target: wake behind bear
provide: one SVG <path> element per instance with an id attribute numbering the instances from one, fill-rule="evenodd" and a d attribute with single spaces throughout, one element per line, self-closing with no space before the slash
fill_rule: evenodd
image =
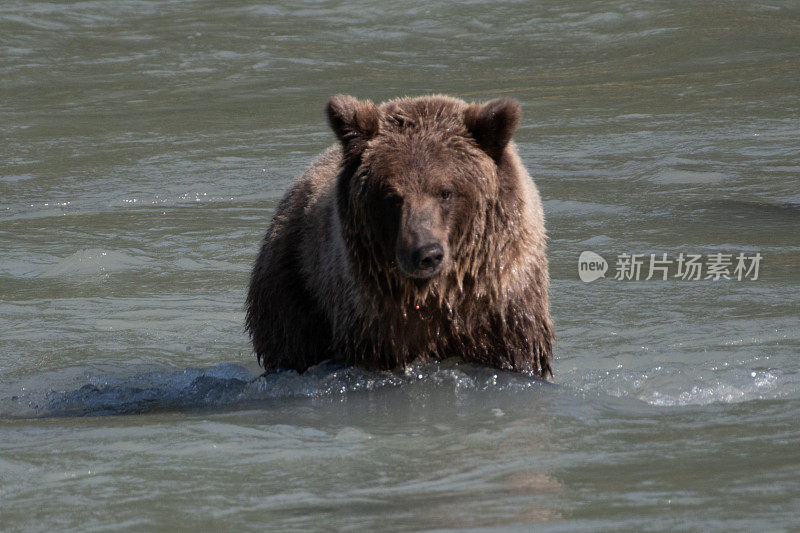
<path id="1" fill-rule="evenodd" d="M 267 370 L 281 368 L 301 371 L 326 360 L 380 369 L 401 368 L 414 360 L 460 356 L 465 361 L 547 377 L 551 371 L 553 328 L 548 305 L 548 273 L 543 212 L 539 193 L 522 164 L 511 138 L 522 116 L 518 102 L 506 97 L 479 104 L 443 96 L 397 99 L 379 105 L 338 94 L 328 100 L 327 118 L 340 143 L 321 154 L 304 174 L 293 183 L 278 207 L 253 268 L 247 300 L 246 324 L 259 360 Z"/>

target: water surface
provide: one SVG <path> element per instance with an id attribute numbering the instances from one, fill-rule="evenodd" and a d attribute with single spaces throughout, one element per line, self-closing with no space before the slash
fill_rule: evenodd
<path id="1" fill-rule="evenodd" d="M 2 530 L 222 528 L 229 529 L 434 529 L 495 528 L 552 530 L 787 530 L 800 523 L 800 192 L 800 9 L 791 1 L 459 3 L 303 2 L 278 7 L 251 2 L 126 1 L 116 2 L 5 2 L 0 8 L 0 522 Z M 550 238 L 551 300 L 558 338 L 553 385 L 449 360 L 389 374 L 323 366 L 301 377 L 293 373 L 260 378 L 243 329 L 243 300 L 249 269 L 274 208 L 288 185 L 333 139 L 322 113 L 328 95 L 341 92 L 379 101 L 403 95 L 445 93 L 471 100 L 510 95 L 521 102 L 525 116 L 515 141 L 543 196 Z M 741 253 L 763 255 L 758 281 L 611 280 L 617 254 Z M 612 264 L 606 278 L 587 284 L 578 279 L 577 258 L 584 249 L 599 253 Z"/>

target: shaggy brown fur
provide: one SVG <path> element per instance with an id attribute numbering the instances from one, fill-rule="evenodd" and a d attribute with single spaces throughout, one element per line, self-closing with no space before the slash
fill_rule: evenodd
<path id="1" fill-rule="evenodd" d="M 325 151 L 291 187 L 278 207 L 254 266 L 247 301 L 247 326 L 259 359 L 267 369 L 286 368 L 302 371 L 326 359 L 384 369 L 402 367 L 416 358 L 441 358 L 457 354 L 465 360 L 546 377 L 551 374 L 553 329 L 548 307 L 548 275 L 543 214 L 539 194 L 510 141 L 522 115 L 516 100 L 504 98 L 477 105 L 442 96 L 395 100 L 379 105 L 340 95 L 330 98 L 327 109 L 329 122 L 341 143 Z"/>

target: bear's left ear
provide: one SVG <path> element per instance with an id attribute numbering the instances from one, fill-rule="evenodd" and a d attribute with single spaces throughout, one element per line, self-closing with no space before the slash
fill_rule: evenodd
<path id="1" fill-rule="evenodd" d="M 367 142 L 378 133 L 380 112 L 375 104 L 369 100 L 360 101 L 351 96 L 338 94 L 330 97 L 326 110 L 330 126 L 341 142 L 347 155 L 356 155 L 363 151 Z"/>
<path id="2" fill-rule="evenodd" d="M 506 147 L 519 124 L 521 117 L 521 109 L 519 104 L 515 99 L 504 97 L 481 104 L 472 102 L 465 111 L 464 122 L 469 132 L 480 147 L 498 163 Z"/>

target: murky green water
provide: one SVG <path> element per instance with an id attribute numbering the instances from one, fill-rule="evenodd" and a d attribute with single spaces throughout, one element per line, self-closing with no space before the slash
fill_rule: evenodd
<path id="1" fill-rule="evenodd" d="M 3 531 L 146 529 L 418 529 L 496 528 L 553 530 L 783 530 L 800 525 L 800 12 L 796 1 L 737 2 L 405 3 L 304 2 L 279 6 L 240 2 L 4 2 L 0 7 L 0 525 Z M 242 329 L 244 292 L 251 262 L 276 203 L 289 183 L 333 139 L 322 114 L 327 96 L 338 91 L 376 100 L 438 92 L 478 100 L 509 94 L 521 101 L 526 117 L 515 139 L 543 195 L 551 240 L 552 305 L 558 336 L 554 386 L 448 361 L 396 374 L 327 369 L 250 381 L 257 371 Z M 620 281 L 613 279 L 618 254 L 758 254 L 763 256 L 758 280 Z M 606 278 L 585 284 L 578 278 L 578 255 L 589 249 L 610 262 Z"/>

